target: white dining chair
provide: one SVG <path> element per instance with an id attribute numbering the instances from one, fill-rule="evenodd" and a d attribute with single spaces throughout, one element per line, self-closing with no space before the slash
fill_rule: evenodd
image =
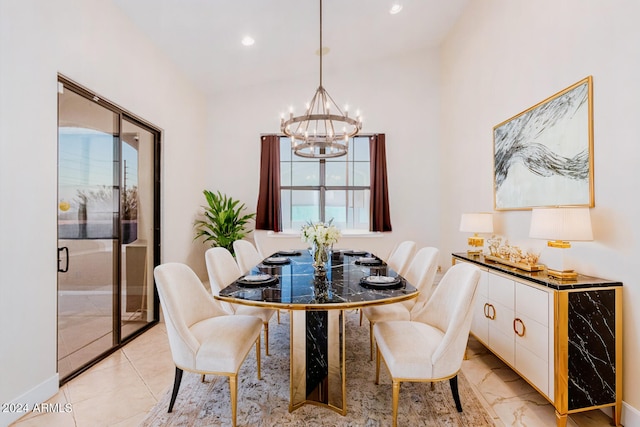
<path id="1" fill-rule="evenodd" d="M 368 307 L 363 307 L 362 312 L 367 318 L 369 322 L 370 334 L 370 359 L 373 360 L 374 346 L 373 325 L 378 322 L 382 321 L 397 320 L 410 320 L 412 311 L 417 305 L 421 305 L 429 299 L 433 290 L 434 281 L 437 271 L 439 256 L 439 250 L 434 247 L 424 247 L 417 252 L 407 270 L 405 277 L 409 283 L 418 289 L 419 293 L 418 297 L 413 299 L 396 303 L 384 305 Z"/>
<path id="2" fill-rule="evenodd" d="M 432 382 L 449 380 L 453 398 L 458 412 L 463 412 L 458 392 L 457 375 L 460 369 L 467 344 L 480 272 L 477 266 L 461 262 L 448 270 L 428 301 L 413 314 L 411 320 L 401 320 L 378 322 L 374 325 L 374 334 L 377 346 L 375 383 L 379 385 L 380 361 L 384 360 L 392 379 L 392 407 L 393 427 L 397 426 L 398 405 L 400 386 L 401 382 Z"/>
<path id="3" fill-rule="evenodd" d="M 261 263 L 264 259 L 255 246 L 250 242 L 246 240 L 235 240 L 233 244 L 236 262 L 242 274 L 249 272 L 252 268 Z M 280 322 L 280 310 L 276 310 L 278 325 Z"/>
<path id="4" fill-rule="evenodd" d="M 415 241 L 404 241 L 399 243 L 391 253 L 387 262 L 388 265 L 399 274 L 403 276 L 406 274 L 406 271 L 410 264 L 416 251 L 417 245 Z"/>
<path id="5" fill-rule="evenodd" d="M 245 315 L 229 315 L 207 291 L 198 277 L 188 266 L 178 263 L 168 263 L 155 267 L 154 273 L 173 360 L 176 368 L 173 389 L 169 405 L 168 412 L 172 412 L 184 371 L 197 373 L 203 376 L 207 374 L 222 375 L 229 377 L 232 418 L 232 425 L 236 427 L 237 407 L 237 378 L 241 365 L 255 343 L 258 380 L 261 378 L 260 363 L 260 346 L 261 320 L 253 316 Z"/>
<path id="6" fill-rule="evenodd" d="M 237 264 L 242 274 L 249 272 L 252 268 L 258 264 L 264 259 L 253 244 L 246 240 L 237 240 L 233 242 L 233 247 Z"/>
<path id="7" fill-rule="evenodd" d="M 231 253 L 226 248 L 218 247 L 209 248 L 205 253 L 205 259 L 212 295 L 219 295 L 220 290 L 228 286 L 240 277 L 242 273 Z M 263 321 L 265 354 L 269 356 L 269 321 L 277 310 L 266 308 L 249 306 L 238 304 L 232 304 L 224 303 L 223 306 L 228 314 L 237 314 L 257 316 Z"/>
<path id="8" fill-rule="evenodd" d="M 405 276 L 406 271 L 410 264 L 416 251 L 417 245 L 414 241 L 402 241 L 395 246 L 390 253 L 386 263 L 395 271 L 402 276 Z M 360 314 L 359 323 L 362 327 L 363 313 L 361 309 Z"/>

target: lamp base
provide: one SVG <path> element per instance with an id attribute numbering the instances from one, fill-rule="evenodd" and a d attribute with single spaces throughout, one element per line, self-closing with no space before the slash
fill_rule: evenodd
<path id="1" fill-rule="evenodd" d="M 559 270 L 547 269 L 547 275 L 554 278 L 565 281 L 573 281 L 577 280 L 577 273 L 573 270 L 567 270 L 561 271 Z"/>

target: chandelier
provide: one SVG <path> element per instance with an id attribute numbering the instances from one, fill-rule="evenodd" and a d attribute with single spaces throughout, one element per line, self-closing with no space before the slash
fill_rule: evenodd
<path id="1" fill-rule="evenodd" d="M 285 120 L 284 114 L 281 118 L 281 132 L 290 137 L 293 151 L 298 156 L 310 158 L 331 158 L 346 155 L 348 150 L 349 139 L 358 134 L 362 127 L 361 117 L 358 112 L 355 118 L 349 117 L 347 107 L 344 113 L 322 85 L 322 59 L 324 53 L 322 43 L 322 0 L 320 0 L 320 47 L 319 52 L 320 62 L 319 86 L 307 107 L 305 113 L 299 116 L 294 116 L 293 111 L 289 111 L 289 118 Z"/>

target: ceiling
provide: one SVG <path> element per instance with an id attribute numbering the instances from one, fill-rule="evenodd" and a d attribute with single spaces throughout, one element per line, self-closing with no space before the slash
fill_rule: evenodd
<path id="1" fill-rule="evenodd" d="M 141 31 L 180 67 L 189 78 L 207 94 L 312 73 L 317 76 L 319 68 L 319 2 L 312 0 L 113 0 Z M 323 58 L 323 70 L 338 69 L 343 63 L 356 64 L 428 47 L 438 46 L 470 0 L 402 0 L 403 10 L 394 16 L 389 13 L 393 0 L 323 0 L 323 45 L 330 50 Z M 248 47 L 242 46 L 241 41 L 247 34 L 255 39 L 255 45 Z"/>

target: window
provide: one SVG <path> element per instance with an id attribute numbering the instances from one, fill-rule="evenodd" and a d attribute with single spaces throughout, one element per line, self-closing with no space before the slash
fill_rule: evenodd
<path id="1" fill-rule="evenodd" d="M 350 140 L 348 154 L 342 157 L 325 159 L 310 159 L 297 156 L 292 153 L 290 138 L 280 137 L 281 198 L 282 228 L 298 230 L 309 221 L 331 221 L 340 229 L 348 229 L 369 230 L 370 198 L 370 159 L 369 136 L 356 136 Z"/>

